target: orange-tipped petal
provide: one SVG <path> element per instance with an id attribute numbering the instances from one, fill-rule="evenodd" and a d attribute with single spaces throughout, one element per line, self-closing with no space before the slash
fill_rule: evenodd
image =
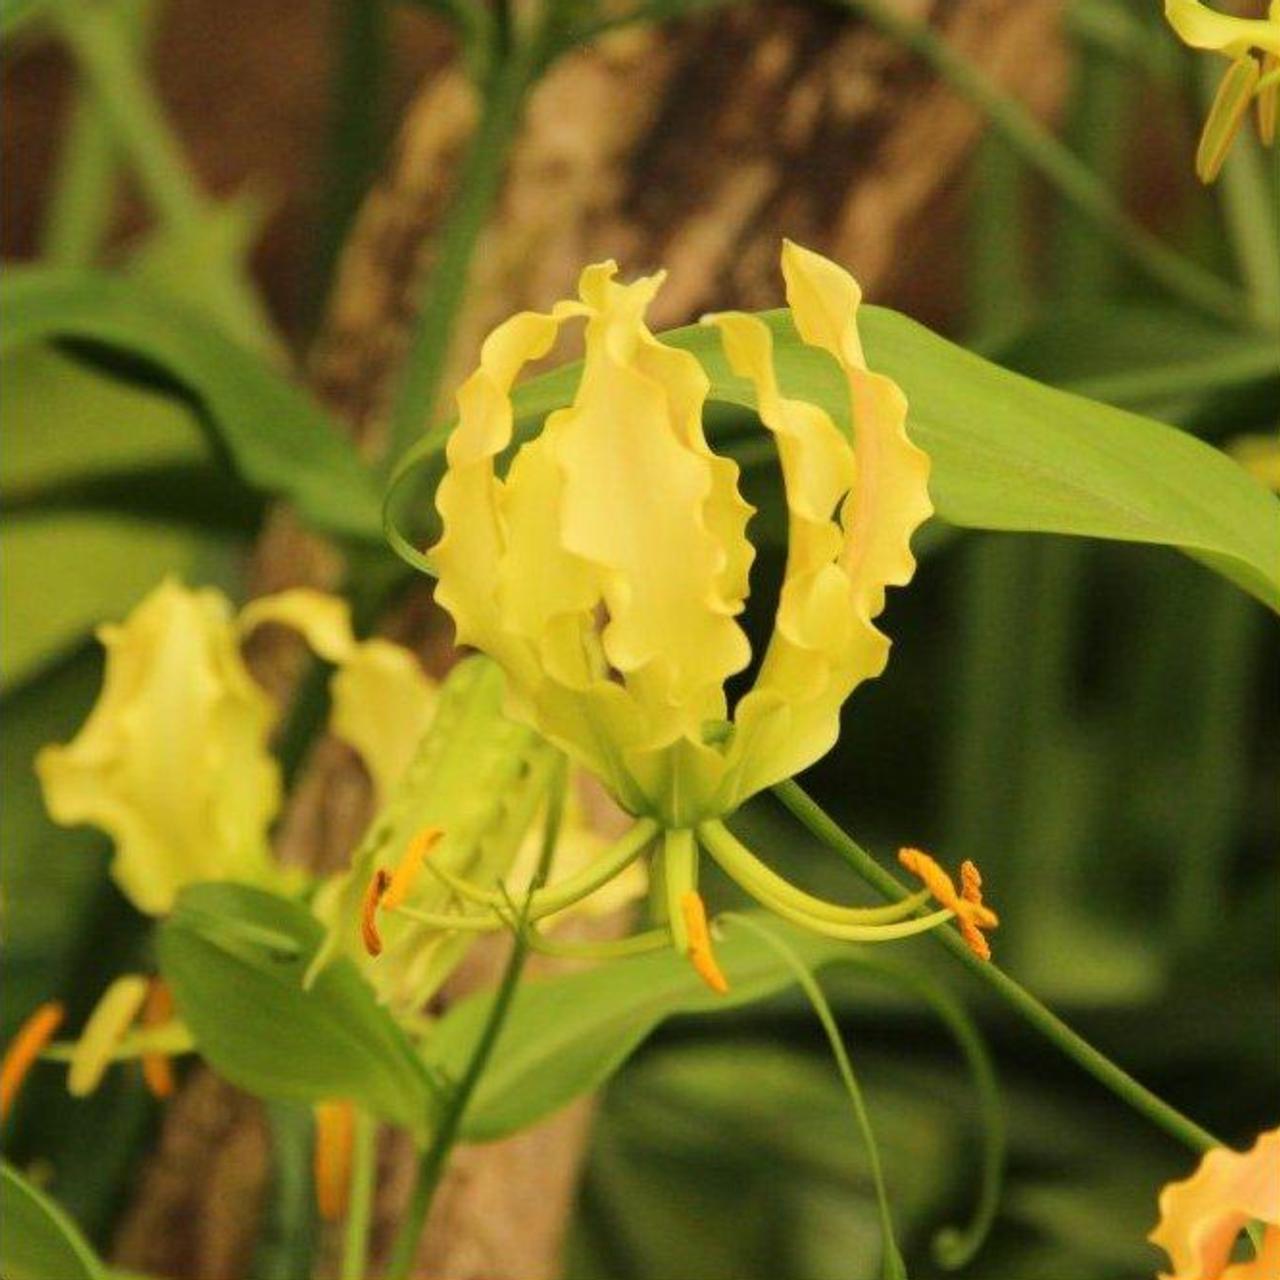
<path id="1" fill-rule="evenodd" d="M 934 898 L 944 907 L 954 913 L 963 938 L 971 950 L 983 960 L 991 959 L 991 948 L 982 930 L 996 928 L 999 922 L 996 913 L 982 901 L 982 877 L 975 863 L 967 859 L 961 866 L 961 888 L 958 892 L 949 874 L 929 855 L 918 849 L 904 848 L 899 851 L 899 861 L 906 869 L 920 878 Z"/>
<path id="2" fill-rule="evenodd" d="M 391 876 L 382 899 L 382 907 L 392 910 L 402 905 L 421 873 L 425 859 L 444 834 L 440 828 L 428 827 L 418 833 L 410 842 L 402 859 Z"/>
<path id="3" fill-rule="evenodd" d="M 316 1129 L 313 1166 L 317 1207 L 325 1221 L 336 1221 L 345 1214 L 348 1200 L 354 1140 L 354 1111 L 350 1103 L 343 1101 L 331 1101 L 317 1104 L 315 1108 Z"/>
<path id="4" fill-rule="evenodd" d="M 694 969 L 707 985 L 718 994 L 726 994 L 729 989 L 728 981 L 716 962 L 712 949 L 705 907 L 700 895 L 692 890 L 681 896 L 681 910 L 689 941 L 689 956 Z"/>
<path id="5" fill-rule="evenodd" d="M 1270 1229 L 1260 1258 L 1228 1269 L 1227 1264 L 1237 1237 L 1252 1218 L 1274 1227 L 1280 1225 L 1280 1128 L 1261 1134 L 1251 1149 L 1242 1153 L 1223 1147 L 1208 1151 L 1191 1177 L 1165 1185 L 1159 1199 L 1160 1221 L 1148 1238 L 1168 1254 L 1174 1270 L 1162 1274 L 1162 1280 L 1258 1280 L 1280 1273 L 1258 1269 L 1270 1249 L 1273 1258 L 1279 1245 Z"/>
<path id="6" fill-rule="evenodd" d="M 371 878 L 366 889 L 362 902 L 361 919 L 361 933 L 363 944 L 369 955 L 375 957 L 381 954 L 383 945 L 377 922 L 377 911 L 391 881 L 391 876 L 385 869 L 379 868 Z"/>
<path id="7" fill-rule="evenodd" d="M 21 1026 L 4 1055 L 0 1068 L 0 1119 L 7 1116 L 24 1080 L 41 1053 L 51 1040 L 66 1014 L 60 1002 L 46 1002 L 38 1007 Z"/>
<path id="8" fill-rule="evenodd" d="M 168 1055 L 161 1053 L 150 1053 L 142 1055 L 141 1064 L 144 1082 L 153 1096 L 162 1099 L 172 1095 L 175 1088 L 172 1066 Z M 149 1028 L 165 1025 L 173 1016 L 174 1006 L 171 991 L 163 979 L 157 977 L 152 980 L 142 1012 L 141 1019 L 142 1025 Z"/>

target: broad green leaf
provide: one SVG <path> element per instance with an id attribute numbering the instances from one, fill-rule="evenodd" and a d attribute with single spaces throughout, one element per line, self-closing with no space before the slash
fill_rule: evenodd
<path id="1" fill-rule="evenodd" d="M 0 1272 L 6 1280 L 99 1280 L 104 1274 L 101 1264 L 69 1216 L 52 1200 L 23 1177 L 6 1162 L 0 1165 L 0 1218 L 4 1222 L 0 1234 Z"/>
<path id="2" fill-rule="evenodd" d="M 1182 308 L 1111 301 L 1091 307 L 1065 310 L 1029 327 L 998 352 L 998 362 L 1027 376 L 1117 406 L 1180 420 L 1179 407 L 1211 396 L 1216 391 L 1264 383 L 1273 400 L 1280 391 L 1280 358 L 1273 335 L 1223 326 Z"/>
<path id="3" fill-rule="evenodd" d="M 717 947 L 717 958 L 731 985 L 727 997 L 710 991 L 685 959 L 668 950 L 563 976 L 526 980 L 517 991 L 492 1056 L 464 1118 L 463 1133 L 472 1141 L 494 1140 L 521 1129 L 601 1085 L 663 1020 L 676 1014 L 713 1012 L 745 1005 L 786 988 L 794 981 L 790 968 L 765 943 L 745 930 L 734 930 Z M 484 993 L 460 1002 L 446 1014 L 427 1044 L 428 1061 L 455 1079 L 463 1072 L 488 1015 L 493 993 Z M 805 962 L 814 967 L 857 954 L 854 946 L 778 927 Z"/>
<path id="4" fill-rule="evenodd" d="M 0 456 L 0 478 L 8 518 L 0 535 L 6 569 L 0 588 L 0 679 L 7 691 L 80 643 L 93 625 L 121 617 L 166 573 L 194 576 L 221 575 L 233 533 L 244 535 L 251 520 L 239 488 L 229 493 L 230 481 L 214 470 L 192 414 L 183 404 L 106 378 L 50 347 L 31 345 L 4 358 L 5 447 Z M 164 484 L 120 484 L 130 474 L 168 481 Z M 196 524 L 199 512 L 206 513 L 207 532 Z M 239 528 L 228 527 L 228 515 L 238 520 Z M 110 481 L 102 468 L 112 469 L 117 480 Z"/>
<path id="5" fill-rule="evenodd" d="M 1280 504 L 1228 457 L 1181 432 L 1135 414 L 1032 381 L 961 349 L 907 318 L 884 308 L 864 307 L 859 317 L 869 365 L 899 381 L 909 400 L 912 437 L 932 456 L 931 491 L 939 517 L 958 526 L 1010 531 L 1050 532 L 1176 547 L 1213 568 L 1272 608 L 1280 611 Z M 716 332 L 692 325 L 664 335 L 665 342 L 696 354 L 711 379 L 711 398 L 738 410 L 708 414 L 708 435 L 730 454 L 742 450 L 745 434 L 753 462 L 759 442 L 744 409 L 754 416 L 752 389 L 730 373 Z M 434 539 L 439 525 L 428 499 L 441 472 L 444 429 L 430 433 L 405 459 L 388 499 L 385 522 L 401 554 Z M 779 376 L 785 392 L 818 402 L 848 427 L 847 395 L 837 366 L 823 353 L 799 343 L 786 311 L 763 314 L 773 331 Z M 579 368 L 571 364 L 525 384 L 516 392 L 516 439 L 533 435 L 548 412 L 571 399 Z M 412 503 L 412 525 L 404 529 L 407 504 Z"/>
<path id="6" fill-rule="evenodd" d="M 378 536 L 379 505 L 375 484 L 355 450 L 318 405 L 261 358 L 230 339 L 214 321 L 139 281 L 95 272 L 32 268 L 12 268 L 0 288 L 6 319 L 2 339 L 6 351 L 37 342 L 72 340 L 106 350 L 125 379 L 177 391 L 195 405 L 210 436 L 249 487 L 289 499 L 310 523 L 327 532 L 371 541 Z"/>
<path id="7" fill-rule="evenodd" d="M 422 1135 L 432 1119 L 435 1091 L 411 1044 L 349 961 L 341 959 L 324 968 L 308 990 L 302 979 L 323 935 L 321 926 L 302 905 L 247 886 L 210 882 L 187 888 L 158 935 L 160 969 L 172 987 L 178 1011 L 193 1033 L 200 1052 L 229 1080 L 257 1096 L 310 1102 L 347 1098 L 383 1119 Z"/>

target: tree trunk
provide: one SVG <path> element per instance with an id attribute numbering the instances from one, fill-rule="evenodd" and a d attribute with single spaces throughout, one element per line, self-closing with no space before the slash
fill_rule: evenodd
<path id="1" fill-rule="evenodd" d="M 544 308 L 571 291 L 582 264 L 613 256 L 626 274 L 666 265 L 670 276 L 652 311 L 655 329 L 687 322 L 708 308 L 776 306 L 782 296 L 777 253 L 784 234 L 829 254 L 851 267 L 869 295 L 936 318 L 941 294 L 954 294 L 954 221 L 944 207 L 980 131 L 980 121 L 912 57 L 869 29 L 829 9 L 769 5 L 729 10 L 660 30 L 625 30 L 561 61 L 533 93 L 498 209 L 476 253 L 468 302 L 455 330 L 446 385 L 455 386 L 491 325 L 519 307 Z M 313 384 L 362 441 L 377 441 L 456 166 L 475 120 L 477 103 L 459 67 L 431 75 L 408 111 L 389 172 L 367 201 L 345 252 L 335 295 L 312 361 Z M 245 1275 L 270 1158 L 259 1108 L 200 1069 L 168 1110 L 161 1139 L 119 1233 L 116 1255 L 122 1264 L 173 1277 L 238 1280 Z M 585 1103 L 512 1140 L 457 1152 L 422 1240 L 418 1274 L 437 1280 L 536 1280 L 554 1275 L 590 1117 Z M 931 19 L 953 45 L 1041 114 L 1053 110 L 1064 82 L 1052 0 L 902 0 L 902 6 Z M 318 867 L 340 865 L 368 817 L 368 783 L 353 756 L 331 741 L 318 747 L 283 825 L 282 854 Z M 335 580 L 334 559 L 283 513 L 272 520 L 254 557 L 255 590 Z M 382 1153 L 374 1239 L 384 1251 L 413 1174 L 407 1145 L 388 1139 Z M 438 654 L 443 634 L 422 587 L 419 599 L 384 627 Z M 287 684 L 297 651 L 277 640 L 256 653 L 261 670 Z M 450 986 L 455 994 L 493 976 L 494 956 L 469 963 Z"/>

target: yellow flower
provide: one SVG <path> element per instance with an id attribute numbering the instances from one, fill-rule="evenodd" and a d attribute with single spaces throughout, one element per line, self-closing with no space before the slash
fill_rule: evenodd
<path id="1" fill-rule="evenodd" d="M 51 817 L 63 824 L 90 822 L 111 834 L 116 849 L 111 874 L 141 912 L 166 913 L 181 887 L 200 880 L 229 879 L 268 885 L 281 875 L 269 857 L 267 832 L 280 804 L 280 771 L 266 749 L 275 714 L 270 698 L 252 679 L 239 650 L 244 635 L 263 622 L 283 622 L 303 630 L 316 650 L 333 661 L 345 657 L 352 645 L 345 603 L 315 592 L 296 590 L 253 602 L 236 619 L 227 600 L 213 589 L 190 590 L 168 579 L 148 595 L 123 623 L 104 626 L 98 634 L 108 654 L 101 697 L 78 735 L 69 745 L 44 748 L 35 763 Z"/>
<path id="2" fill-rule="evenodd" d="M 1162 1273 L 1161 1280 L 1271 1280 L 1280 1275 L 1280 1128 L 1262 1134 L 1249 1152 L 1239 1153 L 1222 1147 L 1209 1151 L 1190 1178 L 1166 1185 L 1160 1196 L 1160 1222 L 1148 1237 L 1169 1255 L 1173 1270 Z M 1251 1219 L 1266 1224 L 1261 1249 L 1251 1260 L 1230 1265 L 1230 1255 L 1239 1235 Z"/>
<path id="3" fill-rule="evenodd" d="M 1195 0 L 1166 0 L 1165 15 L 1179 37 L 1190 47 L 1219 53 L 1230 61 L 1203 128 L 1196 159 L 1196 172 L 1204 183 L 1215 181 L 1251 102 L 1256 101 L 1259 132 L 1264 145 L 1274 142 L 1280 84 L 1280 0 L 1271 0 L 1266 18 L 1248 19 L 1220 13 Z"/>
<path id="4" fill-rule="evenodd" d="M 929 889 L 884 908 L 829 903 L 791 885 L 746 848 L 722 821 L 751 796 L 820 759 L 837 740 L 840 708 L 858 684 L 884 670 L 890 642 L 875 624 L 889 586 L 905 585 L 914 574 L 911 534 L 931 513 L 928 459 L 906 433 L 907 401 L 894 381 L 867 368 L 856 324 L 861 291 L 847 272 L 815 253 L 786 242 L 781 257 L 791 318 L 801 341 L 844 374 L 853 439 L 820 405 L 787 396 L 773 362 L 772 330 L 755 315 L 712 315 L 734 373 L 753 385 L 760 421 L 776 440 L 789 517 L 787 562 L 772 634 L 752 687 L 730 708 L 724 683 L 751 663 L 750 644 L 737 619 L 746 601 L 754 550 L 746 534 L 752 510 L 739 493 L 737 465 L 709 448 L 701 419 L 711 384 L 697 358 L 656 338 L 643 319 L 663 276 L 621 284 L 611 262 L 584 269 L 577 299 L 511 317 L 487 338 L 478 368 L 458 392 L 459 419 L 446 444 L 447 469 L 436 493 L 444 533 L 427 558 L 439 580 L 435 599 L 454 616 L 458 641 L 490 654 L 510 676 L 515 713 L 599 777 L 636 821 L 629 831 L 575 874 L 531 893 L 524 918 L 528 926 L 595 892 L 660 848 L 662 896 L 651 931 L 591 948 L 593 954 L 635 954 L 654 945 L 673 945 L 716 992 L 729 985 L 712 952 L 713 933 L 696 885 L 703 850 L 759 902 L 785 918 L 830 936 L 861 942 L 889 941 L 959 920 L 972 947 L 987 955 L 980 930 L 997 922 L 981 901 L 977 868 L 965 868 L 961 893 L 934 863 L 933 883 L 946 889 L 939 909 L 919 916 Z M 513 442 L 513 385 L 525 365 L 546 355 L 567 321 L 585 321 L 585 358 L 572 403 L 549 414 L 538 436 L 517 448 L 502 476 L 498 464 Z M 457 916 L 459 928 L 492 929 L 512 917 L 503 896 L 460 878 L 429 855 L 424 865 L 480 911 Z M 390 873 L 381 870 L 366 901 L 372 937 Z"/>
<path id="5" fill-rule="evenodd" d="M 927 457 L 905 436 L 906 401 L 894 382 L 867 370 L 856 328 L 859 288 L 843 270 L 815 254 L 788 243 L 782 261 L 792 315 L 803 341 L 835 358 L 846 376 L 857 447 L 817 405 L 786 398 L 777 388 L 767 327 L 751 315 L 714 316 L 736 372 L 755 383 L 762 420 L 778 441 L 790 515 L 790 548 L 775 630 L 755 684 L 730 714 L 723 684 L 750 663 L 750 646 L 739 623 L 754 552 L 745 532 L 752 510 L 739 494 L 737 465 L 709 449 L 700 419 L 710 384 L 695 356 L 659 342 L 643 321 L 662 276 L 621 285 L 610 262 L 583 271 L 577 301 L 560 302 L 549 314 L 522 312 L 498 327 L 484 345 L 480 366 L 459 391 L 459 421 L 447 445 L 448 470 L 437 492 L 445 533 L 430 555 L 440 579 L 436 598 L 454 617 L 460 643 L 476 645 L 507 669 L 525 718 L 605 781 L 625 809 L 680 829 L 730 813 L 753 793 L 804 768 L 829 750 L 836 739 L 840 706 L 859 682 L 881 673 L 889 642 L 874 625 L 888 586 L 906 584 L 915 569 L 908 538 L 929 513 Z M 511 442 L 511 388 L 523 365 L 546 354 L 565 321 L 585 319 L 586 359 L 573 404 L 550 414 L 539 437 L 518 449 L 503 479 L 494 462 Z"/>

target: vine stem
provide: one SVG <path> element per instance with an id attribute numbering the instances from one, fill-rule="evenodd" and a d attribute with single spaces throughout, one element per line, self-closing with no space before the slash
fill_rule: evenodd
<path id="1" fill-rule="evenodd" d="M 417 436 L 432 423 L 451 345 L 451 332 L 466 292 L 475 247 L 499 194 L 509 151 L 519 125 L 526 94 L 537 72 L 535 49 L 522 44 L 499 56 L 482 84 L 483 103 L 480 121 L 469 145 L 455 194 L 424 287 L 423 300 L 403 366 L 404 373 L 391 407 L 384 471 L 389 471 Z"/>
<path id="2" fill-rule="evenodd" d="M 1017 982 L 992 963 L 975 956 L 951 927 L 935 929 L 932 936 L 1042 1035 L 1128 1105 L 1193 1151 L 1202 1152 L 1224 1145 L 1218 1138 L 1165 1102 L 1086 1041 Z M 822 843 L 842 857 L 861 878 L 888 899 L 895 900 L 907 897 L 908 889 L 855 842 L 793 779 L 773 786 L 773 794 L 791 814 Z"/>
<path id="3" fill-rule="evenodd" d="M 366 1280 L 368 1239 L 376 1179 L 377 1127 L 371 1116 L 358 1108 L 356 1114 L 348 1208 L 344 1230 L 340 1280 Z"/>
<path id="4" fill-rule="evenodd" d="M 51 9 L 58 22 L 58 30 L 74 54 L 77 63 L 94 92 L 118 140 L 133 160 L 140 185 L 166 222 L 178 227 L 188 227 L 198 222 L 206 206 L 158 104 L 138 66 L 114 8 L 75 0 L 61 0 Z"/>
<path id="5" fill-rule="evenodd" d="M 1250 322 L 1248 302 L 1228 283 L 1171 249 L 1131 219 L 1089 167 L 1010 96 L 944 41 L 927 24 L 906 16 L 883 0 L 833 0 L 839 7 L 854 11 L 928 62 L 938 75 L 983 113 L 998 135 L 1065 198 L 1107 235 L 1149 278 L 1204 312 L 1240 325 Z"/>
<path id="6" fill-rule="evenodd" d="M 524 909 L 513 933 L 513 947 L 489 1013 L 463 1075 L 449 1095 L 430 1142 L 422 1156 L 409 1205 L 394 1244 L 385 1280 L 408 1280 L 434 1195 L 443 1175 L 449 1156 L 458 1140 L 465 1112 L 492 1054 L 513 1001 L 529 951 L 527 932 L 528 903 L 533 892 L 545 882 L 558 838 L 567 785 L 567 762 L 562 759 L 550 788 L 550 798 L 539 863 L 525 896 Z"/>

